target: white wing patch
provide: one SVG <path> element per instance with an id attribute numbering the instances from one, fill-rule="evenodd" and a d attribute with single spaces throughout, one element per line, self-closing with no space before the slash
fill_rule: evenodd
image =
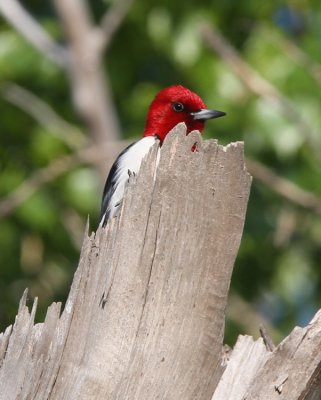
<path id="1" fill-rule="evenodd" d="M 117 168 L 114 175 L 114 179 L 115 183 L 113 192 L 108 203 L 106 211 L 101 220 L 100 225 L 101 226 L 105 224 L 105 219 L 107 213 L 109 219 L 115 216 L 119 210 L 121 206 L 126 186 L 130 173 L 136 174 L 138 173 L 143 159 L 148 153 L 150 149 L 157 140 L 157 137 L 151 136 L 143 138 L 130 147 L 117 159 Z M 157 161 L 159 160 L 159 156 L 157 153 Z"/>

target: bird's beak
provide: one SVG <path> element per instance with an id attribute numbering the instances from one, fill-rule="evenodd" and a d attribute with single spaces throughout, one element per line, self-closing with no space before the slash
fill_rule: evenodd
<path id="1" fill-rule="evenodd" d="M 201 109 L 195 112 L 191 112 L 190 114 L 193 118 L 195 120 L 204 120 L 218 118 L 226 115 L 226 113 L 221 111 L 206 109 Z"/>

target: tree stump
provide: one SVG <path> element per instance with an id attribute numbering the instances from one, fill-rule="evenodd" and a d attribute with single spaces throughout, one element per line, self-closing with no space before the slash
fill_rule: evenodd
<path id="1" fill-rule="evenodd" d="M 27 292 L 23 294 L 15 324 L 0 335 L 0 397 L 6 400 L 21 399 L 116 400 L 182 399 L 186 400 L 289 399 L 320 399 L 321 332 L 319 313 L 308 328 L 297 328 L 274 350 L 267 349 L 261 338 L 255 342 L 249 337 L 240 337 L 226 364 L 223 355 L 223 342 L 225 311 L 232 270 L 241 239 L 250 187 L 251 179 L 244 166 L 243 144 L 239 142 L 223 147 L 214 140 L 203 141 L 198 132 L 193 132 L 186 136 L 185 126 L 181 123 L 170 133 L 161 149 L 158 167 L 156 161 L 158 148 L 154 146 L 144 161 L 138 175 L 130 178 L 120 216 L 111 220 L 106 228 L 85 236 L 79 263 L 64 310 L 60 316 L 61 305 L 54 303 L 49 307 L 45 321 L 35 325 L 36 300 L 30 313 L 26 305 Z"/>

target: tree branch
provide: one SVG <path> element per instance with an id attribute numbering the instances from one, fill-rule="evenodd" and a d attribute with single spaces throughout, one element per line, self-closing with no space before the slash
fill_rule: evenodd
<path id="1" fill-rule="evenodd" d="M 55 179 L 62 174 L 67 172 L 82 163 L 105 165 L 105 175 L 106 177 L 106 172 L 114 160 L 117 154 L 126 147 L 128 141 L 108 142 L 98 146 L 96 145 L 80 150 L 73 154 L 62 157 L 53 161 L 47 166 L 37 170 L 33 174 L 14 190 L 5 198 L 0 201 L 0 218 L 7 216 L 37 191 L 42 185 L 46 184 Z"/>
<path id="2" fill-rule="evenodd" d="M 256 178 L 266 185 L 272 190 L 291 202 L 305 208 L 310 210 L 319 215 L 321 215 L 321 198 L 311 192 L 305 190 L 301 188 L 292 182 L 284 178 L 279 176 L 274 172 L 270 169 L 257 161 L 247 159 L 247 166 L 250 173 Z"/>
<path id="3" fill-rule="evenodd" d="M 71 83 L 74 103 L 80 114 L 89 128 L 89 131 L 95 144 L 99 145 L 107 141 L 112 142 L 120 138 L 120 130 L 115 110 L 109 85 L 105 77 L 102 65 L 100 50 L 97 42 L 96 29 L 93 25 L 87 5 L 84 0 L 54 0 L 54 3 L 61 18 L 69 44 L 71 62 L 70 63 L 69 75 Z M 105 172 L 102 166 L 100 168 L 101 176 L 105 178 Z"/>
<path id="4" fill-rule="evenodd" d="M 112 40 L 114 35 L 121 25 L 124 19 L 128 13 L 132 5 L 134 0 L 121 0 L 114 2 L 110 9 L 106 13 L 103 17 L 101 21 L 100 33 L 101 35 L 100 41 L 101 50 L 108 48 Z"/>
<path id="5" fill-rule="evenodd" d="M 10 25 L 11 25 L 27 40 L 36 48 L 52 61 L 65 69 L 68 64 L 68 54 L 66 49 L 56 43 L 50 36 L 22 6 L 17 0 L 0 0 L 0 12 Z"/>
<path id="6" fill-rule="evenodd" d="M 103 143 L 116 141 L 121 137 L 119 124 L 109 84 L 102 65 L 102 45 L 106 46 L 115 31 L 119 26 L 130 6 L 132 0 L 116 5 L 103 17 L 102 28 L 95 27 L 93 23 L 85 0 L 54 0 L 58 13 L 61 17 L 68 41 L 68 51 L 54 42 L 54 41 L 47 33 L 29 14 L 20 4 L 17 0 L 0 0 L 0 11 L 12 26 L 16 29 L 32 44 L 49 58 L 68 71 L 71 85 L 73 100 L 76 108 L 89 129 L 90 134 L 95 144 L 99 145 Z M 8 97 L 22 108 L 24 100 L 19 101 L 15 93 L 11 93 Z M 105 170 L 101 164 L 99 167 L 101 178 L 105 179 Z M 45 117 L 49 116 L 47 108 Z M 28 110 L 34 114 L 30 106 Z"/>
<path id="7" fill-rule="evenodd" d="M 255 94 L 263 98 L 273 106 L 277 106 L 281 108 L 285 116 L 292 121 L 296 123 L 302 134 L 317 158 L 320 159 L 321 152 L 315 150 L 320 146 L 318 139 L 317 141 L 318 135 L 314 133 L 311 126 L 303 119 L 301 114 L 286 97 L 281 94 L 278 89 L 265 79 L 256 71 L 244 61 L 232 46 L 215 27 L 203 24 L 201 27 L 201 34 L 204 40 L 211 49 L 220 55 L 220 56 L 245 85 Z"/>
<path id="8" fill-rule="evenodd" d="M 317 62 L 308 54 L 301 49 L 296 43 L 292 41 L 287 39 L 282 35 L 274 33 L 270 39 L 272 39 L 275 46 L 294 62 L 308 72 L 319 85 L 321 85 L 321 65 Z"/>
<path id="9" fill-rule="evenodd" d="M 88 141 L 83 133 L 75 126 L 67 122 L 61 117 L 46 103 L 33 93 L 22 87 L 12 82 L 5 82 L 0 85 L 0 93 L 3 98 L 12 104 L 18 107 L 31 116 L 41 125 L 64 141 L 70 148 L 75 149 L 83 147 L 88 144 Z"/>

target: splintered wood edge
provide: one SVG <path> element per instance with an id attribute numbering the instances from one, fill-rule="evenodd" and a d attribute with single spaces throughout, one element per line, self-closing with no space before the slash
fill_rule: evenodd
<path id="1" fill-rule="evenodd" d="M 247 335 L 245 336 L 239 336 L 237 341 L 232 351 L 229 355 L 226 368 L 211 400 L 224 400 L 228 399 L 239 400 L 244 400 L 247 391 L 258 371 L 266 361 L 270 354 L 267 350 L 261 337 L 255 341 L 252 337 Z"/>
<path id="2" fill-rule="evenodd" d="M 235 400 L 252 399 L 268 400 L 281 399 L 319 399 L 321 395 L 320 377 L 321 373 L 321 310 L 319 310 L 306 327 L 295 327 L 290 334 L 286 337 L 271 351 L 264 346 L 262 337 L 255 341 L 250 336 L 240 336 L 228 358 L 226 368 L 211 400 L 220 400 L 231 399 Z"/>
<path id="3" fill-rule="evenodd" d="M 70 323 L 73 317 L 74 307 L 78 297 L 81 283 L 86 269 L 86 263 L 93 251 L 108 235 L 108 231 L 118 229 L 121 222 L 121 217 L 112 220 L 105 229 L 99 228 L 96 233 L 89 234 L 89 218 L 87 221 L 81 253 L 78 267 L 75 273 L 73 281 L 67 301 L 61 316 L 59 306 L 54 303 L 49 307 L 45 322 L 41 324 L 37 324 L 37 335 L 31 345 L 37 349 L 37 343 L 42 335 L 49 331 L 46 328 L 50 323 L 57 324 L 53 327 L 56 333 L 51 337 L 55 342 L 55 355 L 58 363 L 61 356 L 60 351 L 57 346 L 66 342 L 69 334 Z M 198 132 L 194 132 L 186 137 L 186 128 L 184 124 L 180 124 L 170 133 L 164 144 L 164 148 L 168 147 L 173 157 L 175 153 L 175 146 L 184 146 L 187 150 L 192 144 L 195 139 L 205 150 L 212 146 L 218 146 L 216 140 L 204 141 Z M 13 332 L 23 323 L 28 325 L 28 332 L 30 333 L 34 324 L 34 320 L 37 304 L 37 299 L 35 299 L 30 315 L 26 305 L 27 301 L 28 292 L 26 289 L 20 301 L 19 311 L 13 328 Z M 12 336 L 12 331 L 10 327 L 6 330 L 2 344 L 6 349 L 10 344 L 11 338 L 15 344 L 23 345 L 22 342 L 17 343 L 17 330 Z M 157 152 L 154 145 L 143 162 L 143 165 L 156 162 Z M 128 186 L 134 185 L 139 176 L 137 176 Z M 227 147 L 227 153 L 231 149 Z"/>

